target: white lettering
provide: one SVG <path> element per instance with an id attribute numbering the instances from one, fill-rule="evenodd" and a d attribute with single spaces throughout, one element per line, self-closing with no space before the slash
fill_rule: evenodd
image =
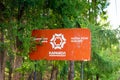
<path id="1" fill-rule="evenodd" d="M 71 37 L 71 42 L 77 42 L 82 43 L 83 41 L 88 39 L 88 37 Z"/>
<path id="2" fill-rule="evenodd" d="M 48 42 L 48 38 L 34 38 L 34 40 L 39 40 L 39 41 L 47 43 Z"/>
<path id="3" fill-rule="evenodd" d="M 49 51 L 49 56 L 55 56 L 58 57 L 56 56 L 61 57 L 65 57 L 66 56 L 66 52 L 62 51 L 51 51 L 50 53 Z"/>

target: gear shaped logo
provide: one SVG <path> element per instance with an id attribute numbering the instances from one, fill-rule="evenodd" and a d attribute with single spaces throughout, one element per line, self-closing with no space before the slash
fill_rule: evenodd
<path id="1" fill-rule="evenodd" d="M 65 39 L 63 34 L 57 34 L 55 33 L 52 37 L 50 41 L 50 45 L 51 44 L 53 49 L 62 49 L 64 46 L 66 42 L 66 39 Z"/>

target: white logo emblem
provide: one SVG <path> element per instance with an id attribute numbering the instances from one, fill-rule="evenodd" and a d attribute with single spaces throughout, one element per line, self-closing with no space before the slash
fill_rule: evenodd
<path id="1" fill-rule="evenodd" d="M 51 44 L 53 49 L 62 49 L 63 48 L 65 43 L 66 43 L 66 39 L 64 38 L 63 34 L 54 34 L 51 40 L 50 39 L 50 44 Z"/>

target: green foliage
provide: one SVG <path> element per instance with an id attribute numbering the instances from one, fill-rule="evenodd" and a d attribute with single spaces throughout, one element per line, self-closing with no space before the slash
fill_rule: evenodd
<path id="1" fill-rule="evenodd" d="M 7 57 L 12 60 L 10 62 L 9 59 L 6 63 L 6 67 L 9 71 L 13 64 L 12 63 L 15 59 L 16 55 L 22 56 L 23 60 L 23 63 L 18 69 L 14 70 L 23 74 L 28 74 L 33 72 L 35 68 L 33 64 L 37 64 L 37 72 L 41 72 L 44 76 L 47 72 L 49 75 L 53 65 L 57 66 L 59 71 L 58 72 L 58 79 L 62 79 L 65 80 L 67 79 L 68 71 L 68 65 L 67 61 L 47 61 L 43 60 L 35 62 L 30 60 L 29 59 L 28 54 L 31 50 L 35 50 L 35 45 L 41 45 L 41 41 L 37 43 L 31 38 L 31 34 L 32 30 L 37 29 L 45 29 L 66 28 L 89 28 L 91 31 L 91 39 L 92 45 L 91 58 L 92 58 L 90 62 L 86 62 L 84 63 L 85 67 L 85 70 L 84 68 L 86 79 L 88 80 L 92 79 L 93 76 L 94 80 L 97 74 L 101 80 L 115 80 L 120 76 L 116 75 L 115 77 L 115 74 L 119 74 L 119 68 L 120 64 L 119 63 L 120 59 L 119 52 L 120 52 L 119 45 L 120 35 L 120 31 L 119 29 L 113 30 L 109 29 L 110 25 L 109 26 L 109 22 L 107 22 L 107 17 L 105 9 L 109 4 L 107 0 L 101 0 L 103 1 L 97 0 L 3 0 L 4 6 L 5 4 L 6 10 L 4 11 L 0 11 L 0 37 L 3 30 L 4 34 L 5 41 L 0 43 L 0 51 L 4 49 L 6 49 L 7 53 Z M 75 62 L 75 80 L 78 80 L 80 76 L 79 71 L 80 73 L 80 66 L 79 62 Z M 21 51 L 17 50 L 16 43 L 16 37 L 19 37 L 18 38 L 22 43 L 20 47 L 22 49 Z M 100 17 L 100 21 L 96 21 L 98 16 Z M 18 16 L 20 16 L 20 20 L 18 20 Z M 21 12 L 21 16 L 20 15 Z"/>

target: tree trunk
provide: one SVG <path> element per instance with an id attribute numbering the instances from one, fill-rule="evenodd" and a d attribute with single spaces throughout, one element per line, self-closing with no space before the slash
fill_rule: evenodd
<path id="1" fill-rule="evenodd" d="M 4 56 L 3 48 L 4 47 L 0 46 L 1 47 L 0 52 L 0 79 L 3 80 L 3 57 L 4 59 L 3 54 Z M 3 30 L 1 28 L 0 40 L 1 43 L 3 43 L 4 39 L 3 34 Z"/>
<path id="2" fill-rule="evenodd" d="M 22 60 L 21 56 L 16 56 L 14 60 L 14 70 L 20 67 L 22 62 Z M 15 72 L 13 76 L 13 79 L 11 80 L 20 80 L 20 79 L 22 75 L 21 73 L 17 72 Z"/>
<path id="3" fill-rule="evenodd" d="M 12 80 L 12 68 L 10 68 L 9 71 L 8 80 Z"/>
<path id="4" fill-rule="evenodd" d="M 38 80 L 42 80 L 42 74 L 41 70 L 38 74 L 39 78 Z"/>
<path id="5" fill-rule="evenodd" d="M 2 28 L 1 27 L 1 31 L 0 32 L 1 32 L 0 37 L 0 41 L 2 45 L 0 47 L 0 80 L 4 80 L 5 75 L 4 74 L 5 70 L 6 56 L 6 51 L 4 45 L 4 32 Z"/>
<path id="6" fill-rule="evenodd" d="M 74 80 L 74 61 L 70 61 L 70 64 L 68 76 L 68 80 Z"/>
<path id="7" fill-rule="evenodd" d="M 9 76 L 8 74 L 8 80 L 12 80 L 12 75 L 14 67 L 13 62 L 14 64 L 13 60 L 14 62 L 14 58 L 13 54 L 10 54 L 9 56 L 9 60 L 8 58 L 10 64 L 9 67 L 9 74 L 8 72 Z M 13 48 L 12 50 L 14 50 Z"/>
<path id="8" fill-rule="evenodd" d="M 97 18 L 97 13 L 96 15 L 97 11 L 96 13 L 96 6 L 97 8 L 96 4 L 96 0 L 92 0 L 93 6 L 93 8 L 94 20 L 92 21 L 96 22 Z"/>
<path id="9" fill-rule="evenodd" d="M 96 80 L 99 80 L 99 74 L 96 74 Z"/>
<path id="10" fill-rule="evenodd" d="M 18 9 L 18 13 L 17 17 L 18 23 L 17 34 L 22 34 L 20 35 L 24 34 L 24 27 L 21 27 L 20 23 L 21 23 L 22 16 L 24 15 L 25 6 L 25 2 L 21 3 L 23 4 L 19 3 Z M 23 47 L 22 46 L 23 44 L 18 35 L 16 37 L 16 45 L 17 53 L 21 53 L 19 54 L 21 55 Z M 14 61 L 14 69 L 19 68 L 21 65 L 23 61 L 23 58 L 20 56 L 16 55 Z M 22 76 L 22 74 L 18 72 L 16 72 L 13 76 L 13 80 L 19 80 Z"/>
<path id="11" fill-rule="evenodd" d="M 33 76 L 34 78 L 33 74 L 35 73 L 31 72 L 28 77 L 27 80 L 33 80 Z"/>
<path id="12" fill-rule="evenodd" d="M 51 76 L 50 80 L 57 80 L 58 68 L 58 67 L 53 65 L 52 72 L 51 71 Z"/>

